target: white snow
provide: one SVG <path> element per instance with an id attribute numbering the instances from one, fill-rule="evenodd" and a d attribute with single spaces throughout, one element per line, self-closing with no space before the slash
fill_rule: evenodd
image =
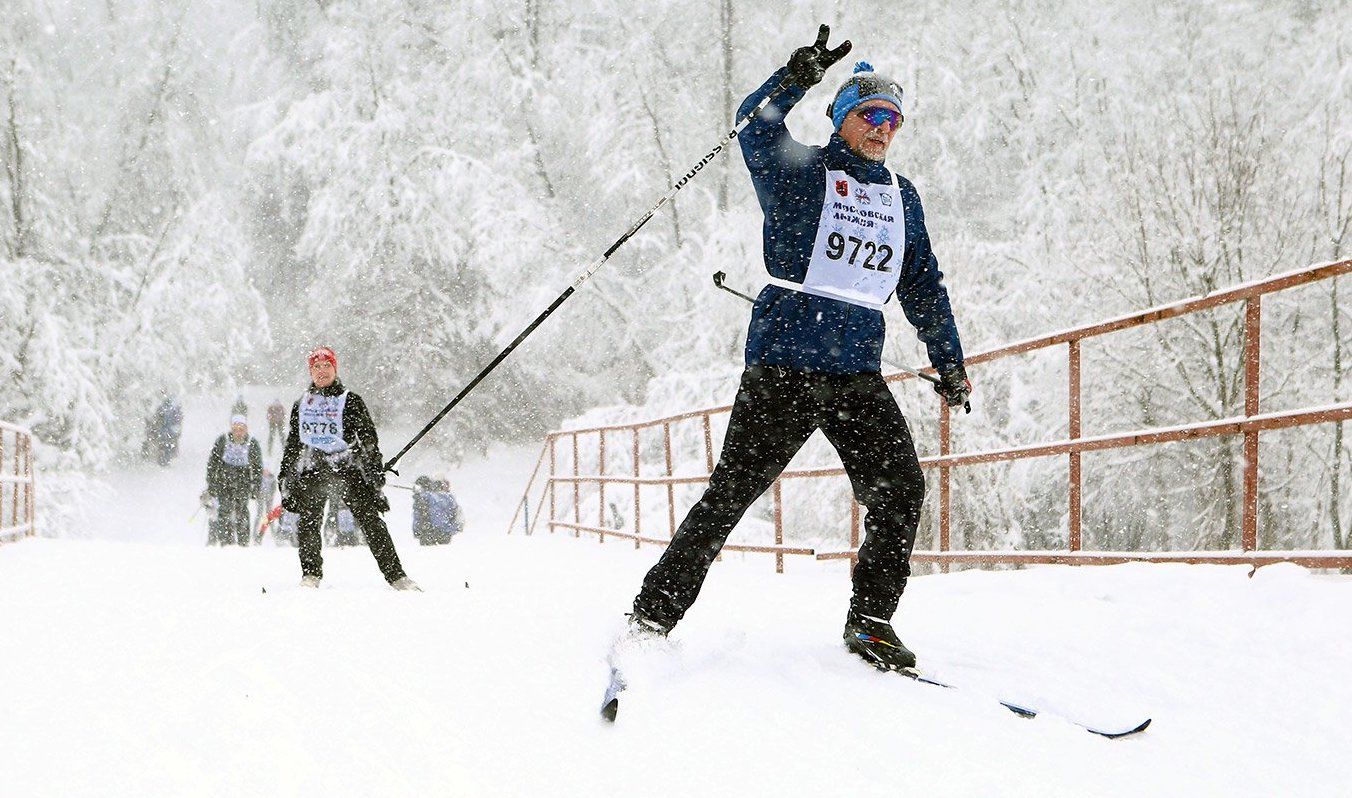
<path id="1" fill-rule="evenodd" d="M 896 626 L 926 668 L 963 689 L 947 691 L 874 672 L 846 655 L 838 639 L 849 588 L 846 565 L 792 560 L 778 576 L 769 557 L 731 555 L 716 564 L 700 600 L 676 632 L 672 652 L 644 657 L 634 669 L 614 727 L 598 720 L 606 648 L 658 548 L 564 536 L 503 534 L 537 453 L 535 447 L 503 449 L 451 473 L 471 525 L 450 547 L 417 547 L 409 532 L 409 495 L 395 490 L 390 523 L 407 570 L 428 592 L 402 595 L 387 588 L 365 549 L 326 550 L 326 580 L 319 592 L 300 589 L 296 553 L 291 548 L 205 549 L 202 525 L 188 525 L 209 430 L 197 432 L 169 472 L 138 468 L 118 479 L 90 539 L 31 539 L 0 549 L 0 796 L 334 795 L 610 796 L 614 795 L 1241 796 L 1338 794 L 1352 779 L 1343 749 L 1352 696 L 1345 669 L 1352 660 L 1352 578 L 1281 566 L 1263 568 L 1184 566 L 1048 567 L 916 577 L 905 595 Z M 1108 725 L 1155 719 L 1147 733 L 1116 742 L 1096 737 L 1054 716 L 1022 721 L 991 700 L 997 697 Z"/>

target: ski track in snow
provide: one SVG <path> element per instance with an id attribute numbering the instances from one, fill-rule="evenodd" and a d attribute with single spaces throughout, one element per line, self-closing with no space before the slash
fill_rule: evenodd
<path id="1" fill-rule="evenodd" d="M 949 691 L 874 672 L 846 655 L 838 639 L 849 589 L 845 565 L 793 562 L 778 576 L 769 557 L 733 555 L 716 564 L 700 600 L 674 635 L 670 652 L 647 656 L 630 669 L 619 720 L 613 727 L 598 720 L 607 646 L 658 548 L 560 535 L 503 534 L 539 450 L 532 446 L 496 449 L 488 459 L 445 470 L 466 510 L 469 530 L 447 547 L 418 547 L 409 532 L 410 494 L 391 490 L 390 526 L 407 570 L 428 592 L 404 595 L 387 589 L 366 549 L 325 550 L 325 586 L 302 591 L 296 554 L 291 548 L 205 549 L 205 521 L 190 522 L 210 442 L 228 420 L 225 404 L 190 403 L 180 459 L 165 472 L 139 463 L 112 480 L 113 495 L 81 540 L 34 539 L 0 547 L 0 796 L 472 795 L 531 796 L 615 795 L 1249 796 L 1341 794 L 1352 779 L 1342 740 L 1352 706 L 1351 657 L 1352 578 L 1275 565 L 1250 578 L 1244 567 L 1160 565 L 973 571 L 913 578 L 897 618 L 898 630 L 930 673 L 963 689 Z M 1155 718 L 1148 732 L 1122 741 L 1101 739 L 1053 716 L 1022 721 L 995 703 L 997 697 L 1103 725 Z M 264 437 L 263 407 L 277 391 L 250 391 L 252 432 Z M 417 448 L 404 462 L 403 484 L 434 466 Z M 408 438 L 385 433 L 387 457 Z"/>

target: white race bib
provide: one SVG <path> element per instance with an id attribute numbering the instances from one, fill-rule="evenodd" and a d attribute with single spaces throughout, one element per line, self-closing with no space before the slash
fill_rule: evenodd
<path id="1" fill-rule="evenodd" d="M 236 443 L 228 438 L 222 454 L 222 461 L 228 465 L 240 467 L 248 465 L 248 438 L 242 443 Z"/>
<path id="2" fill-rule="evenodd" d="M 897 287 L 905 251 L 906 231 L 898 185 L 859 183 L 843 171 L 826 170 L 826 190 L 812 255 L 801 291 L 880 310 Z"/>
<path id="3" fill-rule="evenodd" d="M 343 450 L 346 446 L 343 440 L 343 413 L 348 393 L 345 391 L 337 396 L 325 396 L 308 392 L 301 398 L 298 416 L 300 442 L 304 445 L 326 453 L 330 453 Z"/>

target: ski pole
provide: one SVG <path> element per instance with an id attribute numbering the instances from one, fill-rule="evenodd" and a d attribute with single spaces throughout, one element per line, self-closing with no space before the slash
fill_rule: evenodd
<path id="1" fill-rule="evenodd" d="M 890 368 L 908 373 L 936 385 L 940 384 L 940 380 L 936 377 L 922 372 L 911 367 L 894 363 L 883 359 L 882 364 Z M 727 286 L 724 282 L 726 275 L 722 270 L 713 274 L 713 282 L 718 288 L 752 303 L 755 301 L 753 297 Z M 971 412 L 969 402 L 964 404 L 967 413 Z"/>
<path id="2" fill-rule="evenodd" d="M 715 146 L 674 184 L 660 200 L 611 245 L 608 249 L 579 274 L 566 289 L 495 357 L 393 457 L 384 466 L 385 471 L 398 474 L 393 466 L 458 404 L 542 323 L 597 271 L 626 242 L 634 235 L 669 201 L 724 150 L 728 143 L 737 137 L 749 122 L 761 112 L 767 104 L 785 90 L 785 84 L 781 83 L 756 105 L 753 110 L 735 124 L 731 131 L 725 133 Z"/>
<path id="3" fill-rule="evenodd" d="M 755 299 L 752 297 L 729 287 L 724 284 L 725 272 L 720 271 L 713 273 L 713 282 L 718 288 L 734 295 L 754 304 Z"/>

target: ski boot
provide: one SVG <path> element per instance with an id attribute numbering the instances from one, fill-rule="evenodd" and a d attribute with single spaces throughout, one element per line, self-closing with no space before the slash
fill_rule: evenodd
<path id="1" fill-rule="evenodd" d="M 320 586 L 321 576 L 308 574 L 303 576 L 300 582 L 301 587 L 316 589 Z"/>
<path id="2" fill-rule="evenodd" d="M 421 587 L 407 576 L 404 576 L 390 583 L 391 587 L 400 591 L 407 591 L 422 592 Z"/>
<path id="3" fill-rule="evenodd" d="M 670 646 L 667 636 L 671 629 L 637 612 L 626 614 L 628 620 L 626 627 L 615 639 L 608 659 L 614 666 L 627 659 L 666 650 Z"/>
<path id="4" fill-rule="evenodd" d="M 889 621 L 871 616 L 852 613 L 847 619 L 843 637 L 846 648 L 879 670 L 888 671 L 897 671 L 916 667 L 916 656 L 899 639 Z"/>

